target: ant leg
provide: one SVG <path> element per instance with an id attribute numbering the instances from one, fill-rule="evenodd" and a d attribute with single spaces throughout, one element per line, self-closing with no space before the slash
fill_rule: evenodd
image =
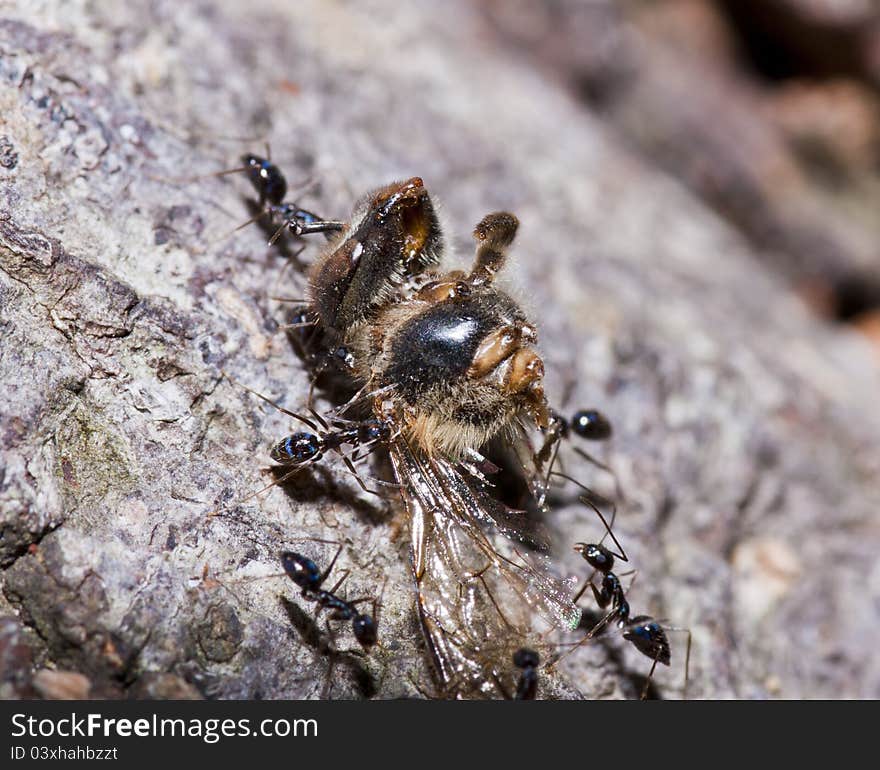
<path id="1" fill-rule="evenodd" d="M 687 689 L 689 678 L 689 660 L 691 651 L 692 635 L 690 629 L 686 629 L 687 636 L 686 655 L 685 663 L 684 682 L 682 693 L 682 699 L 687 700 Z M 673 631 L 677 629 L 669 629 Z"/>
<path id="2" fill-rule="evenodd" d="M 592 581 L 595 574 L 597 570 L 593 570 L 593 571 L 588 579 L 581 588 L 575 595 L 572 600 L 573 605 L 577 603 L 586 591 L 588 587 L 593 589 L 594 594 L 596 590 L 595 586 Z M 598 596 L 597 601 L 598 603 Z"/>
<path id="3" fill-rule="evenodd" d="M 240 382 L 223 370 L 221 370 L 222 374 L 233 384 L 247 391 L 283 413 L 298 420 L 315 432 L 319 432 L 318 426 L 304 416 L 286 409 L 262 394 Z"/>
<path id="4" fill-rule="evenodd" d="M 266 491 L 283 484 L 290 479 L 306 466 L 301 465 L 295 467 L 289 472 L 285 474 L 279 479 L 275 480 L 259 489 L 234 502 L 233 505 L 239 505 L 250 500 Z M 210 518 L 221 515 L 220 509 L 214 509 L 208 512 L 207 517 Z M 285 467 L 283 466 L 274 466 L 277 467 Z"/>
<path id="5" fill-rule="evenodd" d="M 387 499 L 382 493 L 377 490 L 368 488 L 353 463 L 350 457 L 342 454 L 342 458 L 350 474 L 353 475 L 361 489 L 365 492 L 382 498 Z M 371 477 L 376 482 L 380 484 L 390 486 L 399 489 L 399 485 L 392 482 L 385 481 Z"/>
<path id="6" fill-rule="evenodd" d="M 574 446 L 574 451 L 584 459 L 610 475 L 613 479 L 615 490 L 615 497 L 619 500 L 623 501 L 625 499 L 621 483 L 617 474 L 610 466 L 600 461 L 596 458 L 579 447 Z"/>
<path id="7" fill-rule="evenodd" d="M 304 306 L 308 304 L 306 299 L 301 297 L 297 298 L 277 296 L 273 295 L 268 295 L 268 298 L 274 301 L 285 303 L 299 304 Z"/>
<path id="8" fill-rule="evenodd" d="M 311 321 L 304 321 L 295 323 L 285 324 L 278 327 L 280 331 L 285 331 L 285 332 L 303 328 L 316 327 L 318 324 L 318 322 L 313 320 Z"/>
<path id="9" fill-rule="evenodd" d="M 315 420 L 321 427 L 325 431 L 329 430 L 329 425 L 321 415 L 315 411 L 315 410 L 311 405 L 307 408 Z"/>
<path id="10" fill-rule="evenodd" d="M 687 690 L 689 678 L 689 662 L 692 644 L 692 633 L 690 628 L 686 628 L 673 626 L 664 626 L 664 630 L 687 634 L 686 652 L 685 656 L 684 675 L 684 680 L 682 688 L 682 699 L 687 700 Z"/>
<path id="11" fill-rule="evenodd" d="M 578 642 L 572 646 L 565 653 L 559 654 L 547 661 L 547 666 L 549 667 L 554 665 L 567 657 L 600 633 L 616 615 L 618 609 L 614 608 L 608 613 Z"/>
<path id="12" fill-rule="evenodd" d="M 314 373 L 310 381 L 309 390 L 306 404 L 308 409 L 311 410 L 313 406 L 314 400 L 314 393 L 319 373 Z"/>
<path id="13" fill-rule="evenodd" d="M 515 700 L 514 696 L 510 693 L 501 681 L 497 674 L 493 671 L 491 674 L 491 677 L 495 685 L 505 700 Z"/>
<path id="14" fill-rule="evenodd" d="M 328 664 L 327 673 L 324 686 L 320 698 L 322 700 L 330 700 L 330 696 L 332 691 L 332 677 L 335 666 L 337 651 L 328 643 L 326 653 L 328 660 Z M 328 639 L 333 639 L 333 634 L 328 621 L 324 622 Z"/>
<path id="15" fill-rule="evenodd" d="M 634 570 L 628 571 L 624 573 L 618 573 L 618 577 L 625 577 L 631 574 L 633 575 L 632 579 L 629 585 L 626 590 L 626 593 L 629 594 L 632 589 L 635 582 L 639 574 L 639 570 L 635 569 Z"/>
<path id="16" fill-rule="evenodd" d="M 640 696 L 640 700 L 646 700 L 647 696 L 655 669 L 659 658 L 655 656 L 653 660 L 651 669 L 650 670 Z"/>
<path id="17" fill-rule="evenodd" d="M 350 574 L 350 570 L 343 570 L 340 579 L 336 583 L 329 591 L 329 593 L 335 595 L 338 590 Z"/>
<path id="18" fill-rule="evenodd" d="M 547 475 L 548 484 L 551 470 L 558 452 L 558 448 L 565 434 L 566 428 L 566 423 L 554 410 L 550 410 L 549 424 L 545 432 L 543 442 L 541 447 L 535 455 L 536 462 L 541 465 L 550 459 L 550 464 Z"/>
<path id="19" fill-rule="evenodd" d="M 329 575 L 333 568 L 344 546 L 341 542 L 336 552 L 327 569 L 321 574 L 320 579 L 318 585 L 322 585 Z M 330 591 L 332 594 L 335 590 L 335 588 Z"/>

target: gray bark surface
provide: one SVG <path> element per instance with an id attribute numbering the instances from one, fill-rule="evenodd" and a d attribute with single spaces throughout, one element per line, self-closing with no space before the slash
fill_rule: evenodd
<path id="1" fill-rule="evenodd" d="M 627 495 L 614 528 L 639 576 L 628 595 L 634 610 L 692 630 L 688 697 L 880 697 L 880 659 L 872 652 L 880 611 L 880 489 L 880 372 L 867 341 L 816 319 L 738 234 L 684 187 L 638 158 L 568 92 L 488 35 L 483 18 L 464 2 L 447 2 L 439 15 L 429 3 L 181 3 L 135 1 L 123 3 L 20 2 L 0 5 L 0 616 L 0 697 L 62 694 L 81 681 L 31 675 L 46 668 L 83 674 L 96 697 L 317 698 L 332 681 L 331 697 L 417 697 L 432 686 L 416 620 L 405 533 L 393 539 L 395 507 L 362 494 L 338 464 L 238 504 L 266 482 L 267 447 L 290 429 L 290 421 L 222 377 L 222 371 L 295 410 L 305 403 L 310 379 L 279 329 L 286 307 L 271 296 L 302 296 L 302 276 L 255 226 L 228 234 L 249 216 L 247 182 L 239 176 L 190 179 L 235 165 L 242 151 L 261 151 L 265 139 L 290 181 L 317 179 L 302 205 L 341 218 L 359 194 L 391 179 L 419 175 L 444 206 L 451 233 L 467 258 L 471 228 L 485 212 L 508 208 L 522 219 L 510 270 L 512 283 L 539 325 L 553 402 L 601 408 L 614 421 L 615 438 L 597 453 L 617 470 Z M 330 659 L 314 648 L 313 609 L 281 581 L 243 579 L 275 570 L 277 551 L 309 536 L 342 540 L 349 597 L 384 592 L 380 621 L 384 647 L 364 657 L 343 652 Z M 565 659 L 564 675 L 583 697 L 633 697 L 649 663 L 615 634 Z M 582 505 L 561 503 L 551 519 L 562 573 L 587 575 L 571 543 L 601 537 L 601 524 Z M 673 666 L 656 674 L 659 695 L 681 697 L 684 638 L 673 634 Z M 608 477 L 566 454 L 566 469 L 604 493 L 612 491 Z M 309 543 L 310 553 L 329 560 L 334 548 Z M 344 628 L 334 642 L 344 651 L 356 645 Z"/>

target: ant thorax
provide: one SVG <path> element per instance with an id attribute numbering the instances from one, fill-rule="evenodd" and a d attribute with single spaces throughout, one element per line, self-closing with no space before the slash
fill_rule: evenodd
<path id="1" fill-rule="evenodd" d="M 351 354 L 351 373 L 370 391 L 383 391 L 383 403 L 391 402 L 402 433 L 425 452 L 457 458 L 506 431 L 513 437 L 523 431 L 520 418 L 527 417 L 540 428 L 547 427 L 548 413 L 543 387 L 543 362 L 533 346 L 537 331 L 514 300 L 493 286 L 493 277 L 502 265 L 518 224 L 513 214 L 490 214 L 474 229 L 478 252 L 470 274 L 428 272 L 443 256 L 443 239 L 434 207 L 420 179 L 414 178 L 402 183 L 389 185 L 367 196 L 355 211 L 351 223 L 318 259 L 310 275 L 310 310 L 322 329 L 338 339 Z"/>

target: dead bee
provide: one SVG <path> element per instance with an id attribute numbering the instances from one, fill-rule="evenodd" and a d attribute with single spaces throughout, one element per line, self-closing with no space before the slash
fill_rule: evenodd
<path id="1" fill-rule="evenodd" d="M 310 269 L 305 314 L 312 326 L 312 343 L 326 358 L 342 366 L 359 391 L 324 423 L 336 426 L 343 413 L 361 408 L 384 428 L 380 444 L 386 448 L 410 519 L 412 565 L 420 621 L 441 692 L 461 697 L 504 697 L 497 683 L 507 675 L 516 651 L 541 647 L 540 634 L 555 628 L 576 628 L 582 614 L 571 599 L 571 588 L 548 570 L 549 544 L 523 511 L 511 509 L 493 495 L 493 465 L 479 451 L 493 439 L 514 447 L 525 463 L 541 464 L 528 439 L 531 430 L 548 430 L 551 414 L 543 388 L 544 363 L 535 348 L 537 330 L 516 301 L 493 284 L 519 226 L 516 217 L 506 212 L 489 214 L 475 227 L 476 253 L 471 271 L 442 272 L 437 268 L 446 249 L 435 207 L 421 179 L 416 177 L 377 189 L 358 202 L 350 221 L 331 241 Z M 315 429 L 302 452 L 303 433 L 275 445 L 284 448 L 286 468 L 314 462 L 323 446 L 334 448 L 353 438 Z M 537 467 L 524 470 L 543 499 L 543 476 Z M 323 232 L 319 223 L 312 223 L 309 232 Z"/>

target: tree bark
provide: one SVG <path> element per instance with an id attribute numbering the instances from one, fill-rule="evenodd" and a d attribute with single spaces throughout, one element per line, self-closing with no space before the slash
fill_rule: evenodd
<path id="1" fill-rule="evenodd" d="M 368 3 L 176 3 L 134 1 L 123 4 L 11 3 L 0 18 L 0 449 L 0 615 L 0 696 L 70 692 L 32 673 L 45 667 L 84 674 L 93 697 L 413 697 L 432 689 L 416 618 L 405 536 L 393 539 L 396 506 L 363 495 L 339 465 L 258 497 L 271 441 L 289 432 L 290 421 L 223 377 L 222 372 L 296 410 L 305 403 L 310 379 L 280 330 L 286 306 L 272 296 L 302 296 L 303 274 L 285 264 L 297 244 L 267 248 L 261 227 L 231 231 L 250 216 L 245 178 L 208 176 L 270 140 L 272 156 L 293 182 L 315 180 L 303 206 L 341 219 L 362 192 L 392 179 L 419 175 L 444 205 L 450 231 L 466 256 L 471 228 L 488 210 L 511 209 L 521 220 L 510 280 L 539 325 L 550 396 L 567 410 L 595 405 L 611 417 L 616 436 L 597 453 L 617 471 L 626 494 L 614 528 L 639 576 L 628 595 L 635 610 L 692 630 L 688 697 L 879 697 L 880 666 L 873 650 L 880 594 L 878 367 L 869 345 L 853 333 L 816 320 L 742 237 L 685 188 L 636 156 L 562 86 L 495 41 L 469 3 Z M 277 551 L 309 536 L 342 541 L 349 596 L 384 590 L 380 624 L 384 647 L 368 655 L 324 655 L 313 612 L 283 583 L 245 578 L 274 571 Z M 565 661 L 564 675 L 583 697 L 633 697 L 649 664 L 614 633 Z M 587 575 L 571 544 L 601 537 L 602 526 L 584 506 L 562 500 L 551 519 L 562 573 Z M 659 696 L 682 696 L 685 639 L 673 633 L 673 665 L 655 676 Z M 565 453 L 566 469 L 604 493 L 612 490 L 607 476 Z M 310 543 L 311 554 L 329 560 L 334 548 Z M 353 639 L 343 630 L 334 643 L 344 650 Z"/>

